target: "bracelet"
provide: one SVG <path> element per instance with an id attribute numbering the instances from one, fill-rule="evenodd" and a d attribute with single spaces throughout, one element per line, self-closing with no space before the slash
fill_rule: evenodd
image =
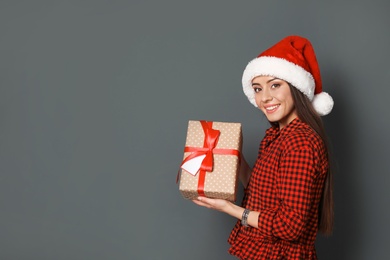
<path id="1" fill-rule="evenodd" d="M 242 215 L 242 217 L 241 224 L 246 227 L 248 226 L 247 220 L 250 212 L 248 209 L 244 209 L 244 211 Z"/>

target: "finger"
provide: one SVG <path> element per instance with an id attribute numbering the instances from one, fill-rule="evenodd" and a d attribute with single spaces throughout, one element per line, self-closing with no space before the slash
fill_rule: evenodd
<path id="1" fill-rule="evenodd" d="M 213 204 L 213 199 L 208 198 L 200 196 L 194 201 L 196 201 L 202 205 L 213 206 L 214 202 Z"/>
<path id="2" fill-rule="evenodd" d="M 205 197 L 200 197 L 202 196 L 198 197 L 198 201 L 200 201 L 207 204 L 212 205 L 214 205 L 214 199 L 212 199 Z"/>
<path id="3" fill-rule="evenodd" d="M 197 200 L 193 200 L 194 203 L 200 206 L 207 207 L 207 208 L 211 208 L 211 205 L 208 204 L 204 202 Z"/>

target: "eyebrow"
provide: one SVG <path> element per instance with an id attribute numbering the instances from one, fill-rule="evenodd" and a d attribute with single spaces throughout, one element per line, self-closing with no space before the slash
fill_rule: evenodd
<path id="1" fill-rule="evenodd" d="M 274 78 L 273 78 L 267 81 L 266 83 L 270 83 L 272 81 L 276 80 L 280 80 L 280 79 L 276 77 Z M 252 87 L 253 86 L 257 85 L 255 86 L 260 85 L 262 84 L 257 83 L 252 83 Z"/>

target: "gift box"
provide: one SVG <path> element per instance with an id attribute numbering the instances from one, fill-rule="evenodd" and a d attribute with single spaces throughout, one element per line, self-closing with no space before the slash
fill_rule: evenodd
<path id="1" fill-rule="evenodd" d="M 236 199 L 241 148 L 242 148 L 242 132 L 240 123 L 217 122 L 205 121 L 197 121 L 189 120 L 184 153 L 184 158 L 181 166 L 179 190 L 184 198 L 189 199 L 195 199 L 199 196 L 203 196 L 211 198 L 216 198 L 228 200 L 234 202 Z"/>

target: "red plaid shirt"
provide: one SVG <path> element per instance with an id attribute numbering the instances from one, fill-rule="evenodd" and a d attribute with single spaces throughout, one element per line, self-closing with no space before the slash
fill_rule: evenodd
<path id="1" fill-rule="evenodd" d="M 318 135 L 306 124 L 296 119 L 280 131 L 275 126 L 268 129 L 265 136 L 260 145 L 259 153 L 243 200 L 242 206 L 250 210 L 260 212 L 258 223 L 259 228 L 245 227 L 238 221 L 231 233 L 228 241 L 231 245 L 229 253 L 243 259 L 286 259 L 290 260 L 307 259 L 313 260 L 317 258 L 314 244 L 318 228 L 318 208 L 328 167 L 328 160 L 324 144 Z"/>

